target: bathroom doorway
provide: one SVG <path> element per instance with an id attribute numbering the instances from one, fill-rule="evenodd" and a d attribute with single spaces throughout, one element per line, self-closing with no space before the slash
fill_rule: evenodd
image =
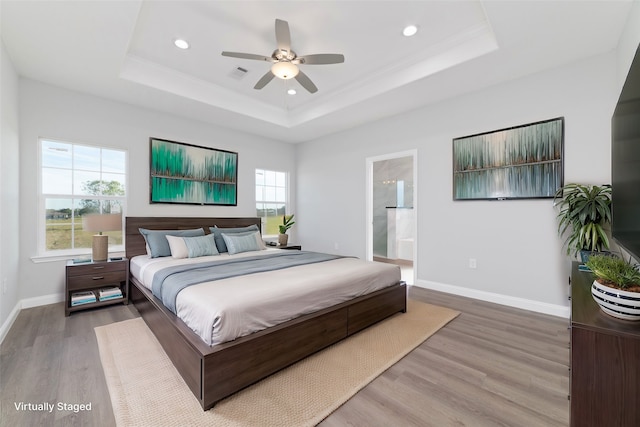
<path id="1" fill-rule="evenodd" d="M 416 198 L 417 170 L 417 155 L 416 150 L 367 158 L 367 182 L 368 186 L 367 199 L 367 259 L 400 265 L 402 272 L 402 279 L 409 284 L 415 283 L 416 271 L 415 266 L 417 243 L 417 202 Z"/>

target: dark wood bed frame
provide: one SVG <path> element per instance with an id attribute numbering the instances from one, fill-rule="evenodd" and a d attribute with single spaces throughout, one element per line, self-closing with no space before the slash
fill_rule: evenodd
<path id="1" fill-rule="evenodd" d="M 130 298 L 205 411 L 210 409 L 220 400 L 314 353 L 398 312 L 406 312 L 406 288 L 403 282 L 378 291 L 240 338 L 230 342 L 210 347 L 184 323 L 172 313 L 148 290 L 132 276 Z M 209 227 L 215 225 L 222 228 L 247 226 L 253 224 L 260 226 L 260 218 L 133 217 L 126 217 L 126 255 L 129 259 L 137 255 L 146 254 L 145 241 L 138 228 L 175 230 L 180 229 L 203 228 L 209 234 Z"/>

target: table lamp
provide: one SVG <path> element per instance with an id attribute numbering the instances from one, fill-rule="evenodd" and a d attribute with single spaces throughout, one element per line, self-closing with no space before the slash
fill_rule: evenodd
<path id="1" fill-rule="evenodd" d="M 109 231 L 116 231 L 122 229 L 122 217 L 120 213 L 116 214 L 92 214 L 83 216 L 83 230 L 87 231 L 98 232 L 98 234 L 93 234 L 92 247 L 92 261 L 106 261 L 108 257 L 108 236 L 102 234 L 102 232 Z"/>

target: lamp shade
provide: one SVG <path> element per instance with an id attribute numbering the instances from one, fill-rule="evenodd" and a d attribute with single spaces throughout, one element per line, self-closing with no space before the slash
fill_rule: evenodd
<path id="1" fill-rule="evenodd" d="M 83 216 L 83 230 L 95 232 L 113 231 L 122 230 L 122 216 L 119 212 L 118 214 L 91 214 Z"/>
<path id="2" fill-rule="evenodd" d="M 122 218 L 121 214 L 93 214 L 83 216 L 83 230 L 87 231 L 98 232 L 99 234 L 93 235 L 92 244 L 92 260 L 95 262 L 106 261 L 108 257 L 108 236 L 100 234 L 105 231 L 116 231 L 122 229 Z"/>
<path id="3" fill-rule="evenodd" d="M 272 73 L 277 77 L 285 80 L 293 78 L 299 73 L 298 67 L 290 62 L 286 61 L 278 62 L 274 63 L 271 69 Z"/>

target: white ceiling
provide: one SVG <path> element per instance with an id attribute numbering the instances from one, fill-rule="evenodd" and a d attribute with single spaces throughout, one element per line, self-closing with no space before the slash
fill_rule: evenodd
<path id="1" fill-rule="evenodd" d="M 398 1 L 23 1 L 0 0 L 1 37 L 19 75 L 50 84 L 288 142 L 304 141 L 499 83 L 576 61 L 615 49 L 632 5 L 632 0 L 586 1 Z M 320 89 L 311 95 L 295 81 L 274 79 L 261 91 L 252 87 L 269 69 L 270 63 L 220 56 L 223 50 L 270 56 L 275 48 L 275 18 L 289 21 L 293 50 L 300 55 L 319 53 L 344 53 L 344 64 L 299 66 Z M 416 24 L 420 31 L 410 39 L 401 35 L 404 25 Z M 175 38 L 185 38 L 192 47 L 181 51 L 172 44 Z M 242 78 L 232 75 L 237 66 L 249 70 Z M 287 88 L 297 88 L 297 95 L 286 95 Z"/>

